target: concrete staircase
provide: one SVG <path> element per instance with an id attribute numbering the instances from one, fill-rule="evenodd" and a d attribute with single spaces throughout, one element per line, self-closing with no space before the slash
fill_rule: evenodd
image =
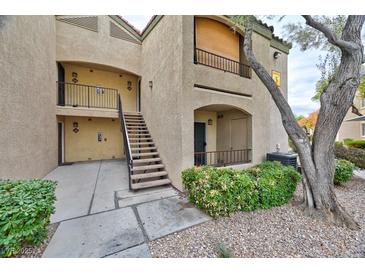
<path id="1" fill-rule="evenodd" d="M 129 141 L 131 156 L 131 168 L 130 172 L 131 188 L 134 190 L 164 185 L 171 183 L 164 165 L 160 157 L 156 146 L 144 120 L 142 113 L 138 112 L 123 112 L 125 120 L 125 124 Z"/>

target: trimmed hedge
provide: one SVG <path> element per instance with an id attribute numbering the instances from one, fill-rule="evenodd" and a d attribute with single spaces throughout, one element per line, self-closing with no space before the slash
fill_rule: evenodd
<path id="1" fill-rule="evenodd" d="M 365 140 L 350 140 L 346 142 L 346 145 L 349 147 L 364 149 L 365 149 Z"/>
<path id="2" fill-rule="evenodd" d="M 336 158 L 343 159 L 347 160 L 351 162 L 356 166 L 360 168 L 365 168 L 365 150 L 363 149 L 356 148 L 352 147 L 346 147 L 340 144 L 336 144 L 335 149 L 335 154 Z"/>
<path id="3" fill-rule="evenodd" d="M 47 238 L 48 228 L 50 221 L 50 215 L 55 211 L 54 203 L 56 199 L 55 194 L 56 183 L 48 180 L 36 180 L 0 181 L 0 255 L 3 257 L 9 257 L 19 252 L 24 244 L 37 245 L 41 244 L 43 240 Z"/>
<path id="4" fill-rule="evenodd" d="M 348 181 L 352 179 L 353 176 L 354 164 L 349 161 L 342 159 L 338 160 L 336 160 L 335 171 L 334 180 L 334 184 L 339 185 L 347 183 Z"/>
<path id="5" fill-rule="evenodd" d="M 292 197 L 298 183 L 302 177 L 290 166 L 284 166 L 277 162 L 266 162 L 246 170 L 238 170 L 223 168 L 221 169 L 207 166 L 190 168 L 182 172 L 183 183 L 189 194 L 189 201 L 205 211 L 212 217 L 224 216 L 237 211 L 252 211 L 258 208 L 269 208 L 287 203 Z"/>

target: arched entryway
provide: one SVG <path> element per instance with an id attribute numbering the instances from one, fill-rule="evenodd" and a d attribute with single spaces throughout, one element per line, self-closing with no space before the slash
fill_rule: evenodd
<path id="1" fill-rule="evenodd" d="M 216 104 L 202 107 L 194 110 L 194 165 L 201 165 L 224 166 L 237 164 L 250 163 L 252 160 L 252 117 L 248 112 L 229 105 Z"/>

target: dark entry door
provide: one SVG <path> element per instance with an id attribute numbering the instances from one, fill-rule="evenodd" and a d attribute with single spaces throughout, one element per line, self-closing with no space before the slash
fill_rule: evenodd
<path id="1" fill-rule="evenodd" d="M 58 71 L 58 105 L 63 106 L 65 105 L 65 71 L 63 66 L 59 63 L 57 63 Z"/>
<path id="2" fill-rule="evenodd" d="M 205 123 L 198 122 L 194 122 L 194 153 L 195 151 L 194 164 L 197 165 L 204 165 L 206 162 L 206 155 L 203 153 L 198 153 L 201 152 L 205 152 L 206 150 L 206 128 Z"/>
<path id="3" fill-rule="evenodd" d="M 63 153 L 62 149 L 63 145 L 63 132 L 62 127 L 63 127 L 62 123 L 58 123 L 58 163 L 60 166 L 63 162 Z"/>

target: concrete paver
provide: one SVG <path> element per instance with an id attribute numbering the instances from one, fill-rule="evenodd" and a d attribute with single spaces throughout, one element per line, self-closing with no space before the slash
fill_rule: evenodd
<path id="1" fill-rule="evenodd" d="M 144 242 L 144 236 L 137 222 L 136 216 L 131 208 L 120 209 L 88 216 L 62 222 L 56 231 L 43 256 L 50 258 L 64 258 L 95 257 L 102 257 Z"/>

